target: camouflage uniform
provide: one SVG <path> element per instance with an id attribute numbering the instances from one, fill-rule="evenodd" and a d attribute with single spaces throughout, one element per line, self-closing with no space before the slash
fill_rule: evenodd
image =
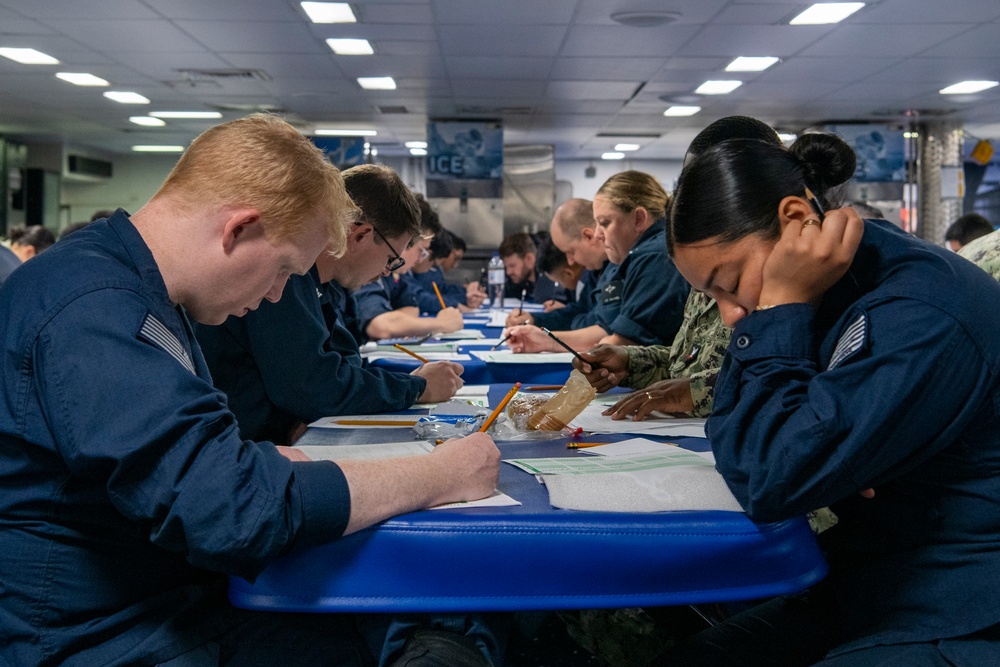
<path id="1" fill-rule="evenodd" d="M 692 290 L 685 304 L 682 324 L 669 348 L 662 346 L 628 346 L 628 373 L 622 383 L 625 387 L 642 388 L 661 380 L 688 376 L 691 381 L 691 392 L 695 407 L 692 415 L 698 417 L 707 417 L 711 412 L 714 383 L 729 343 L 731 330 L 723 324 L 716 302 L 704 293 Z"/>
<path id="2" fill-rule="evenodd" d="M 1000 230 L 999 230 L 974 240 L 959 250 L 958 254 L 970 260 L 998 280 L 1000 280 Z"/>

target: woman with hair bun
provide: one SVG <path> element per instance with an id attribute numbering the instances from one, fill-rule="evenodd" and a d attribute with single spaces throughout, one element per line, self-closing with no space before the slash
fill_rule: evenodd
<path id="1" fill-rule="evenodd" d="M 854 174 L 854 154 L 843 141 L 827 134 L 804 135 L 789 149 L 751 140 L 729 140 L 706 150 L 685 167 L 675 193 L 667 239 L 676 267 L 694 287 L 716 299 L 724 321 L 735 329 L 715 389 L 714 409 L 707 426 L 718 468 L 751 519 L 777 522 L 827 505 L 839 516 L 839 524 L 819 536 L 831 566 L 828 579 L 804 594 L 770 600 L 684 642 L 662 659 L 664 665 L 973 665 L 1000 664 L 1000 376 L 1000 286 L 983 271 L 946 250 L 907 235 L 885 221 L 861 219 L 852 209 L 829 210 L 826 192 Z"/>

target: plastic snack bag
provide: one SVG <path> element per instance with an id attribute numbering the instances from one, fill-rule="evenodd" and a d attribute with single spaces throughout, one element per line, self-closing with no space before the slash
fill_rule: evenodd
<path id="1" fill-rule="evenodd" d="M 554 396 L 537 410 L 527 421 L 528 430 L 561 431 L 592 402 L 596 395 L 595 390 L 580 371 L 573 369 L 564 387 Z"/>

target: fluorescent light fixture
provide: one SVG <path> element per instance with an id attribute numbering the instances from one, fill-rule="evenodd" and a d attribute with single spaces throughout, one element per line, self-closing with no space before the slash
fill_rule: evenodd
<path id="1" fill-rule="evenodd" d="M 59 72 L 55 74 L 56 77 L 71 84 L 81 86 L 108 86 L 111 84 L 106 80 L 88 73 Z"/>
<path id="2" fill-rule="evenodd" d="M 152 111 L 148 115 L 156 118 L 179 119 L 222 119 L 222 112 L 212 111 Z"/>
<path id="3" fill-rule="evenodd" d="M 372 55 L 374 52 L 370 42 L 366 39 L 328 38 L 326 42 L 336 55 Z"/>
<path id="4" fill-rule="evenodd" d="M 615 145 L 614 150 L 618 152 L 631 151 L 637 151 L 642 147 L 638 144 L 626 143 L 620 143 Z"/>
<path id="5" fill-rule="evenodd" d="M 151 100 L 135 92 L 121 91 L 108 91 L 103 93 L 104 96 L 114 101 L 125 104 L 149 104 Z"/>
<path id="6" fill-rule="evenodd" d="M 428 143 L 425 141 L 409 141 L 404 143 L 405 147 L 412 149 L 425 149 L 428 147 Z"/>
<path id="7" fill-rule="evenodd" d="M 725 69 L 725 71 L 763 71 L 780 61 L 778 57 L 763 57 L 741 56 L 733 60 Z"/>
<path id="8" fill-rule="evenodd" d="M 791 142 L 795 141 L 798 137 L 796 134 L 790 133 L 783 133 L 779 132 L 778 135 L 779 139 L 783 142 Z"/>
<path id="9" fill-rule="evenodd" d="M 372 90 L 396 90 L 396 84 L 393 78 L 387 76 L 385 77 L 358 77 L 357 80 L 359 84 L 363 89 Z"/>
<path id="10" fill-rule="evenodd" d="M 185 151 L 185 146 L 175 145 L 132 145 L 132 151 L 139 152 L 177 153 Z"/>
<path id="11" fill-rule="evenodd" d="M 53 57 L 46 54 L 30 48 L 9 48 L 0 48 L 0 56 L 10 59 L 23 64 L 59 64 L 60 61 Z"/>
<path id="12" fill-rule="evenodd" d="M 793 25 L 807 25 L 830 24 L 838 23 L 865 6 L 864 2 L 847 2 L 843 3 L 816 3 L 792 19 L 789 23 Z"/>
<path id="13" fill-rule="evenodd" d="M 409 149 L 410 154 L 414 156 L 426 156 L 429 152 L 424 148 L 413 147 Z"/>
<path id="14" fill-rule="evenodd" d="M 743 81 L 731 80 L 710 80 L 705 82 L 694 91 L 697 94 L 705 94 L 709 95 L 728 94 L 737 88 L 742 85 Z"/>
<path id="15" fill-rule="evenodd" d="M 349 129 L 327 128 L 317 128 L 314 132 L 315 135 L 320 136 L 352 136 L 356 137 L 377 136 L 377 130 L 365 129 Z"/>
<path id="16" fill-rule="evenodd" d="M 300 4 L 313 23 L 355 23 L 357 20 L 349 4 L 338 2 L 301 2 Z"/>
<path id="17" fill-rule="evenodd" d="M 700 106 L 696 106 L 674 105 L 665 110 L 663 115 L 670 117 L 679 117 L 692 116 L 700 112 L 701 108 Z"/>
<path id="18" fill-rule="evenodd" d="M 999 81 L 984 81 L 970 80 L 957 83 L 940 90 L 939 94 L 970 94 L 980 92 L 1000 85 Z"/>
<path id="19" fill-rule="evenodd" d="M 621 152 L 607 152 L 602 154 L 601 159 L 606 160 L 620 160 L 625 158 L 625 154 Z"/>
<path id="20" fill-rule="evenodd" d="M 163 120 L 149 116 L 133 116 L 128 119 L 133 123 L 142 126 L 155 127 L 159 127 L 167 125 Z"/>

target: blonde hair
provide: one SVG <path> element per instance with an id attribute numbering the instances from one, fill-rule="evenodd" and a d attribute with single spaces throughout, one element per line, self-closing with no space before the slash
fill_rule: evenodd
<path id="1" fill-rule="evenodd" d="M 183 154 L 154 197 L 172 196 L 180 202 L 198 206 L 207 203 L 258 208 L 266 237 L 273 242 L 299 238 L 314 217 L 321 216 L 327 220 L 330 247 L 338 256 L 344 252 L 349 227 L 358 217 L 359 211 L 346 192 L 340 171 L 326 159 L 322 151 L 284 120 L 270 114 L 255 114 L 214 126 L 197 137 Z"/>
<path id="2" fill-rule="evenodd" d="M 660 183 L 652 176 L 643 172 L 629 170 L 613 175 L 600 187 L 595 196 L 602 196 L 626 213 L 630 213 L 641 206 L 648 211 L 653 220 L 665 218 L 670 201 L 670 197 Z"/>

